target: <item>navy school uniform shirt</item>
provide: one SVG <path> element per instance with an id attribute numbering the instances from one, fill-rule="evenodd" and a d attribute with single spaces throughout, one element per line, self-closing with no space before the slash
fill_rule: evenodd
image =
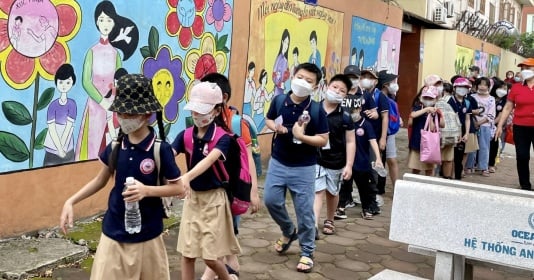
<path id="1" fill-rule="evenodd" d="M 356 146 L 356 153 L 354 161 L 353 170 L 361 172 L 371 171 L 370 153 L 371 149 L 370 140 L 376 139 L 374 129 L 370 123 L 367 118 L 362 118 L 354 124 L 355 128 Z"/>
<path id="2" fill-rule="evenodd" d="M 495 97 L 496 101 L 496 116 L 498 116 L 502 111 L 503 110 L 507 100 L 506 95 L 498 100 L 497 101 L 498 97 Z"/>
<path id="3" fill-rule="evenodd" d="M 478 110 L 479 108 L 478 103 L 474 97 L 473 98 L 472 94 L 470 94 L 464 98 L 468 98 L 468 99 L 470 103 L 471 111 L 474 110 Z M 475 116 L 471 114 L 471 124 L 469 133 L 476 133 L 477 129 L 476 129 L 474 124 L 476 120 L 475 121 Z"/>
<path id="4" fill-rule="evenodd" d="M 361 91 L 359 88 L 357 92 L 355 95 L 358 98 L 363 98 L 362 103 L 362 108 L 361 113 L 362 117 L 366 118 L 367 117 L 364 112 L 364 111 L 374 109 L 378 108 L 377 107 L 373 97 L 372 94 L 366 91 Z"/>
<path id="5" fill-rule="evenodd" d="M 466 116 L 471 114 L 471 105 L 467 106 L 467 103 L 464 98 L 461 102 L 455 97 L 457 96 L 451 96 L 453 97 L 449 98 L 448 103 L 452 108 L 458 115 L 460 122 L 462 126 L 462 135 L 464 135 L 466 131 L 465 132 L 466 129 L 465 124 Z"/>
<path id="6" fill-rule="evenodd" d="M 102 230 L 104 234 L 115 241 L 127 243 L 136 243 L 150 240 L 160 235 L 163 230 L 163 222 L 164 212 L 162 202 L 160 197 L 146 197 L 139 201 L 142 225 L 140 233 L 130 234 L 125 231 L 124 219 L 125 211 L 125 203 L 122 194 L 125 187 L 124 183 L 127 177 L 133 177 L 137 180 L 146 185 L 156 185 L 158 173 L 154 157 L 154 144 L 156 137 L 154 130 L 150 128 L 151 133 L 138 144 L 131 144 L 126 134 L 121 144 L 117 145 L 118 155 L 116 160 L 115 181 L 108 200 L 108 208 L 104 216 Z M 160 148 L 160 175 L 170 181 L 178 180 L 181 171 L 177 167 L 171 146 L 167 142 L 162 142 Z M 104 151 L 100 155 L 100 160 L 107 166 L 112 149 L 111 144 L 108 144 Z"/>
<path id="7" fill-rule="evenodd" d="M 424 113 L 424 114 L 418 117 L 413 119 L 412 126 L 412 130 L 411 137 L 409 140 L 409 149 L 417 151 L 420 151 L 421 134 L 421 130 L 424 129 L 425 124 L 427 119 L 428 113 Z M 412 108 L 412 112 L 418 111 L 422 109 L 424 107 L 421 105 L 417 105 Z M 436 113 L 433 117 L 438 118 L 438 126 L 439 124 L 439 117 Z M 433 121 L 435 120 L 430 120 Z"/>
<path id="8" fill-rule="evenodd" d="M 286 95 L 284 94 L 276 96 L 272 101 L 268 112 L 266 116 L 267 119 L 274 120 L 280 115 L 283 117 L 283 125 L 288 129 L 288 133 L 284 134 L 277 134 L 273 142 L 272 154 L 271 156 L 285 166 L 300 167 L 314 165 L 317 163 L 317 154 L 316 147 L 304 143 L 300 144 L 294 144 L 293 139 L 292 128 L 304 110 L 309 110 L 311 118 L 310 123 L 306 126 L 305 135 L 309 135 L 324 134 L 329 132 L 328 123 L 324 109 L 317 103 L 309 97 L 299 104 L 295 104 L 290 97 L 291 91 Z M 319 116 L 314 116 L 310 107 L 312 102 L 316 103 L 314 106 L 319 106 Z M 277 112 L 277 102 L 283 102 L 279 112 Z"/>
<path id="9" fill-rule="evenodd" d="M 198 127 L 193 127 L 193 154 L 187 156 L 187 162 L 188 170 L 190 170 L 209 154 L 207 143 L 212 139 L 216 125 L 213 121 L 209 126 L 205 134 L 202 138 L 197 138 Z M 210 168 L 190 182 L 191 189 L 195 191 L 206 191 L 222 187 L 222 182 L 218 180 L 212 168 Z M 229 135 L 222 136 L 214 147 L 222 152 L 222 157 L 225 158 L 230 148 L 231 138 Z M 184 131 L 181 131 L 172 144 L 172 148 L 178 153 L 186 153 L 184 143 Z M 191 157 L 191 165 L 190 163 L 189 157 Z"/>
<path id="10" fill-rule="evenodd" d="M 340 169 L 344 167 L 346 163 L 346 142 L 345 135 L 346 131 L 350 131 L 354 130 L 354 124 L 349 113 L 338 104 L 337 108 L 328 114 L 326 116 L 328 121 L 329 133 L 329 140 L 326 146 L 318 149 L 319 156 L 318 160 L 318 164 L 326 168 L 333 169 Z M 321 107 L 323 107 L 323 103 L 321 101 Z"/>
<path id="11" fill-rule="evenodd" d="M 388 112 L 389 108 L 389 102 L 386 97 L 379 89 L 375 88 L 372 94 L 371 92 L 370 94 L 376 104 L 377 111 L 379 116 L 377 119 L 369 119 L 369 120 L 373 127 L 378 142 L 379 138 L 380 139 L 382 131 L 382 113 L 384 112 Z M 375 100 L 375 95 L 378 91 L 378 100 Z"/>

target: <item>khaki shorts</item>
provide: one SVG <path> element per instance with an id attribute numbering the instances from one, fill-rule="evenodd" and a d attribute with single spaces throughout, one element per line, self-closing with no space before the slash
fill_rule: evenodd
<path id="1" fill-rule="evenodd" d="M 146 279 L 151 280 L 170 279 L 168 259 L 166 250 L 162 235 L 148 241 L 137 243 L 120 243 L 102 234 L 100 240 L 95 256 L 91 272 L 90 280 L 115 279 Z"/>
<path id="2" fill-rule="evenodd" d="M 341 187 L 342 179 L 342 175 L 343 169 L 335 170 L 326 168 L 317 164 L 316 165 L 315 190 L 315 192 L 319 192 L 326 189 L 330 194 L 334 196 L 338 195 Z"/>
<path id="3" fill-rule="evenodd" d="M 448 145 L 442 148 L 441 149 L 441 158 L 442 162 L 444 162 L 453 161 L 454 157 L 454 145 Z"/>
<path id="4" fill-rule="evenodd" d="M 434 170 L 435 166 L 435 164 L 430 164 L 421 162 L 420 159 L 420 151 L 410 150 L 409 153 L 408 168 L 423 171 L 430 170 Z"/>

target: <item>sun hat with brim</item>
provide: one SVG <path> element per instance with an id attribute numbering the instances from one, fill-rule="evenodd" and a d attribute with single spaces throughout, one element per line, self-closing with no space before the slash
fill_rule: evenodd
<path id="1" fill-rule="evenodd" d="M 527 66 L 528 67 L 534 66 L 534 58 L 529 58 L 525 60 L 517 65 L 519 67 Z"/>
<path id="2" fill-rule="evenodd" d="M 200 82 L 193 86 L 190 92 L 189 97 L 188 103 L 184 107 L 185 110 L 190 110 L 196 112 L 200 114 L 208 114 L 217 104 L 221 104 L 223 101 L 222 91 L 216 83 L 206 82 Z"/>
<path id="3" fill-rule="evenodd" d="M 433 86 L 437 83 L 439 82 L 443 82 L 442 78 L 435 74 L 431 74 L 431 75 L 426 76 L 424 80 L 424 85 L 428 87 L 429 86 Z"/>
<path id="4" fill-rule="evenodd" d="M 371 74 L 375 79 L 379 79 L 378 78 L 377 74 L 372 70 L 370 69 L 363 69 L 365 70 L 361 70 L 361 76 L 362 76 L 367 73 Z"/>
<path id="5" fill-rule="evenodd" d="M 424 87 L 422 91 L 422 97 L 426 97 L 435 98 L 439 96 L 439 92 L 437 88 L 433 86 L 426 86 L 428 87 Z"/>
<path id="6" fill-rule="evenodd" d="M 162 111 L 162 107 L 154 94 L 151 78 L 150 79 L 141 74 L 126 74 L 118 79 L 117 83 L 115 99 L 109 109 L 111 111 L 126 114 L 147 114 Z"/>

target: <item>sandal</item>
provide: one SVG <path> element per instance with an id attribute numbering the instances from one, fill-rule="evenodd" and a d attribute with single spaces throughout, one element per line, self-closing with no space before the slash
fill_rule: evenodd
<path id="1" fill-rule="evenodd" d="M 285 244 L 282 238 L 278 239 L 275 244 L 281 247 L 281 250 L 277 250 L 275 247 L 275 251 L 276 251 L 280 254 L 282 254 L 286 252 L 289 248 L 291 246 L 292 242 L 298 238 L 297 230 L 295 229 L 293 233 L 289 238 L 289 240 Z"/>
<path id="2" fill-rule="evenodd" d="M 230 275 L 234 275 L 238 277 L 239 277 L 239 272 L 235 270 L 230 266 L 227 264 L 225 264 L 225 266 L 227 270 L 227 271 Z"/>
<path id="3" fill-rule="evenodd" d="M 328 235 L 333 235 L 335 233 L 335 229 L 334 222 L 331 220 L 326 220 L 324 221 L 323 230 L 323 234 Z"/>
<path id="4" fill-rule="evenodd" d="M 495 173 L 496 171 L 495 167 L 489 167 L 488 171 L 490 172 L 488 173 Z"/>
<path id="5" fill-rule="evenodd" d="M 310 268 L 305 269 L 299 268 L 297 264 L 297 270 L 298 272 L 309 273 L 312 271 L 314 264 L 313 259 L 310 257 L 305 256 L 301 256 L 299 262 L 299 264 L 305 265 L 309 267 Z"/>
<path id="6" fill-rule="evenodd" d="M 368 220 L 372 220 L 374 219 L 372 214 L 370 212 L 364 211 L 365 212 L 361 212 L 361 215 L 363 219 Z"/>

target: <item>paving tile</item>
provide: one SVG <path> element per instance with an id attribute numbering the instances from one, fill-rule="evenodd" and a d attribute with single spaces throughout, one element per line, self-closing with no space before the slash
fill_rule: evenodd
<path id="1" fill-rule="evenodd" d="M 341 236 L 332 235 L 325 237 L 324 240 L 329 243 L 344 246 L 353 246 L 357 244 L 354 239 L 343 237 Z"/>
<path id="2" fill-rule="evenodd" d="M 363 262 L 353 260 L 349 259 L 344 259 L 346 260 L 338 261 L 335 263 L 336 267 L 340 268 L 357 272 L 361 272 L 368 271 L 372 268 L 369 265 Z"/>
<path id="3" fill-rule="evenodd" d="M 251 256 L 254 260 L 254 261 L 267 264 L 282 264 L 288 260 L 288 257 L 285 255 L 280 255 L 273 252 L 267 252 L 263 253 L 257 253 Z"/>
<path id="4" fill-rule="evenodd" d="M 382 261 L 382 257 L 379 255 L 363 251 L 364 250 L 352 250 L 350 251 L 349 251 L 345 254 L 347 258 L 366 263 L 378 263 Z"/>
<path id="5" fill-rule="evenodd" d="M 316 249 L 316 251 L 319 251 L 326 254 L 336 255 L 340 254 L 344 254 L 346 251 L 346 247 L 341 245 L 336 244 L 324 243 L 322 244 L 317 244 Z"/>
<path id="6" fill-rule="evenodd" d="M 390 269 L 393 270 L 410 274 L 414 274 L 418 269 L 418 267 L 412 263 L 407 262 L 394 259 L 390 260 L 389 260 L 381 262 L 384 266 L 385 267 Z"/>
<path id="7" fill-rule="evenodd" d="M 391 253 L 391 250 L 388 248 L 382 246 L 371 244 L 361 244 L 363 245 L 358 245 L 357 247 L 366 252 L 381 255 L 386 255 Z"/>
<path id="8" fill-rule="evenodd" d="M 409 252 L 403 249 L 392 249 L 391 256 L 396 259 L 412 263 L 419 263 L 423 262 L 424 263 L 427 257 Z"/>
<path id="9" fill-rule="evenodd" d="M 367 240 L 368 242 L 373 244 L 387 247 L 391 248 L 395 248 L 400 246 L 402 244 L 397 242 L 391 241 L 389 239 L 377 236 L 371 236 L 367 238 Z"/>
<path id="10" fill-rule="evenodd" d="M 361 240 L 365 239 L 370 235 L 368 234 L 351 231 L 345 230 L 340 230 L 336 232 L 336 235 L 347 238 L 355 240 Z"/>

